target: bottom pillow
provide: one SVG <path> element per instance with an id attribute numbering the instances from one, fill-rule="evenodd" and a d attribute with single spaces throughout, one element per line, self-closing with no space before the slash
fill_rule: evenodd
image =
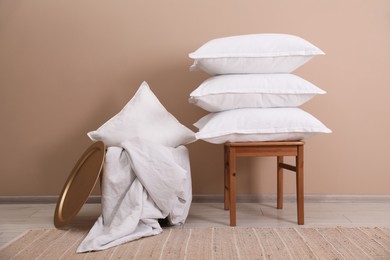
<path id="1" fill-rule="evenodd" d="M 316 133 L 331 133 L 332 131 L 326 127 L 323 123 L 310 114 L 298 108 L 248 108 L 244 109 L 238 109 L 208 114 L 194 124 L 200 131 L 196 134 L 197 139 L 212 143 L 219 144 L 227 142 L 285 141 L 300 140 L 306 139 Z"/>

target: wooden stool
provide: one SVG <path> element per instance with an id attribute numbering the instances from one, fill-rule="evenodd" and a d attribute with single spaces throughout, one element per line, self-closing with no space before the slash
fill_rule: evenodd
<path id="1" fill-rule="evenodd" d="M 236 226 L 236 157 L 251 156 L 277 156 L 277 209 L 283 209 L 283 169 L 285 169 L 296 172 L 296 183 L 297 205 L 297 221 L 299 225 L 304 225 L 304 142 L 300 141 L 284 141 L 282 142 L 239 142 L 225 143 L 224 148 L 224 182 L 225 186 L 224 193 L 224 210 L 230 210 L 230 226 Z M 284 156 L 296 156 L 296 166 L 294 166 L 284 163 Z"/>

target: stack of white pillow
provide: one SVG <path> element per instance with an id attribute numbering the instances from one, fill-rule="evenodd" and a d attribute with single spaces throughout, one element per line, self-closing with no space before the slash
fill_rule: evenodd
<path id="1" fill-rule="evenodd" d="M 211 40 L 188 56 L 195 61 L 190 70 L 202 70 L 212 75 L 190 94 L 189 102 L 198 106 L 210 112 L 194 124 L 199 130 L 196 137 L 205 141 L 218 144 L 228 142 L 269 141 L 279 141 L 302 140 L 316 133 L 331 133 L 330 129 L 313 116 L 298 107 L 318 94 L 322 94 L 326 92 L 307 81 L 290 73 L 317 55 L 324 55 L 324 52 L 309 42 L 299 37 L 286 34 L 253 34 L 228 37 Z"/>

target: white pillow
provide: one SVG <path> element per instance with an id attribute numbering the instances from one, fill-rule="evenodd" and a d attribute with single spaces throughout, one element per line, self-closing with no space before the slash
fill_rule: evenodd
<path id="1" fill-rule="evenodd" d="M 189 102 L 210 112 L 215 112 L 241 108 L 249 108 L 288 107 L 296 107 L 301 105 L 309 100 L 318 94 L 325 94 L 326 92 L 307 81 L 293 74 L 233 74 L 229 75 L 221 75 L 212 77 L 206 80 L 195 90 L 190 95 Z"/>
<path id="2" fill-rule="evenodd" d="M 150 89 L 147 83 L 143 82 L 134 96 L 125 106 L 121 111 L 96 130 L 88 133 L 88 136 L 94 141 L 102 140 L 108 146 L 121 146 L 121 143 L 135 137 L 141 138 L 168 146 L 175 147 L 195 141 L 195 133 L 183 125 L 171 114 L 167 111 Z"/>
<path id="3" fill-rule="evenodd" d="M 300 140 L 305 139 L 316 133 L 331 133 L 331 131 L 317 119 L 310 114 L 298 108 L 247 108 L 245 109 L 238 109 L 208 114 L 194 124 L 200 130 L 196 135 L 197 139 L 201 139 L 208 142 L 218 144 L 228 142 L 272 141 L 283 141 Z"/>
<path id="4" fill-rule="evenodd" d="M 286 34 L 250 34 L 248 35 L 242 35 L 220 38 L 209 41 L 193 52 L 189 54 L 190 58 L 194 59 L 194 63 L 190 69 L 193 70 L 202 70 L 212 75 L 223 74 L 258 73 L 290 73 L 311 59 L 316 55 L 324 55 L 324 52 L 309 42 L 297 36 Z"/>

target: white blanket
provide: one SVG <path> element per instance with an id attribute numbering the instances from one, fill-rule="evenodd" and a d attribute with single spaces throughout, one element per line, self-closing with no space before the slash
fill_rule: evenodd
<path id="1" fill-rule="evenodd" d="M 143 237 L 159 234 L 163 230 L 157 220 L 167 218 L 172 225 L 183 224 L 187 217 L 192 198 L 191 180 L 188 150 L 185 146 L 173 148 L 139 139 L 135 139 L 121 144 L 123 147 L 108 147 L 103 170 L 102 193 L 102 213 L 86 237 L 78 247 L 77 252 L 97 251 L 113 247 Z"/>

